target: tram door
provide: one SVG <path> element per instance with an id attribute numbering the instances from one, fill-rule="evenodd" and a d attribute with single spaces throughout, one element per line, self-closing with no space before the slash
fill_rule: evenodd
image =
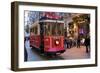
<path id="1" fill-rule="evenodd" d="M 42 21 L 40 24 L 40 41 L 41 39 L 40 45 L 40 49 L 41 53 L 44 53 L 44 25 Z"/>

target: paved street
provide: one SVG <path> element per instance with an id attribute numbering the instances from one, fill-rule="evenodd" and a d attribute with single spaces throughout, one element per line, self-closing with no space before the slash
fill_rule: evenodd
<path id="1" fill-rule="evenodd" d="M 28 56 L 28 61 L 37 61 L 50 60 L 60 60 L 67 59 L 65 60 L 69 59 L 67 60 L 74 59 L 85 59 L 90 58 L 90 53 L 86 53 L 85 51 L 85 47 L 83 46 L 79 47 L 81 48 L 72 47 L 74 48 L 66 49 L 66 51 L 65 52 L 55 57 L 48 57 L 43 55 L 39 55 L 41 54 L 37 51 L 33 49 L 35 48 L 31 49 L 33 48 L 27 48 Z"/>
<path id="2" fill-rule="evenodd" d="M 59 55 L 63 58 L 66 59 L 83 59 L 90 58 L 90 53 L 86 53 L 85 51 L 85 47 L 83 46 L 79 47 L 81 48 L 72 47 L 74 48 L 66 49 L 66 50 L 63 54 Z"/>

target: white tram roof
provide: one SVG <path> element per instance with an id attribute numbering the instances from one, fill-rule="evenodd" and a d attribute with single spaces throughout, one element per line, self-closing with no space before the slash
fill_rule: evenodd
<path id="1" fill-rule="evenodd" d="M 64 21 L 58 20 L 51 20 L 47 19 L 49 20 L 43 20 L 37 21 L 32 24 L 30 28 L 35 27 L 33 26 L 39 25 L 39 22 L 52 22 L 57 23 L 55 22 L 60 23 L 64 23 Z"/>
<path id="2" fill-rule="evenodd" d="M 64 21 L 60 20 L 51 20 L 47 19 L 49 20 L 41 20 L 38 22 L 55 22 L 60 23 L 64 23 Z"/>

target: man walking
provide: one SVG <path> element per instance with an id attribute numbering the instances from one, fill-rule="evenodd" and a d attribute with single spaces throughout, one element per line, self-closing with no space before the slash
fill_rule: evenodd
<path id="1" fill-rule="evenodd" d="M 90 46 L 90 37 L 88 36 L 86 36 L 85 40 L 86 52 L 87 54 L 89 52 Z"/>

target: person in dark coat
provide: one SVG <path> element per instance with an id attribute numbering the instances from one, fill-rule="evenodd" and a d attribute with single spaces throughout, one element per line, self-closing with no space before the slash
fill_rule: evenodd
<path id="1" fill-rule="evenodd" d="M 65 49 L 66 48 L 66 44 L 68 43 L 66 43 L 67 41 L 66 37 L 64 40 Z"/>
<path id="2" fill-rule="evenodd" d="M 77 40 L 77 48 L 80 48 L 80 37 L 78 37 Z"/>
<path id="3" fill-rule="evenodd" d="M 28 60 L 28 56 L 27 51 L 25 46 L 24 49 L 24 61 L 27 61 Z"/>
<path id="4" fill-rule="evenodd" d="M 70 47 L 70 41 L 68 40 L 71 40 L 67 37 L 65 41 L 67 48 L 68 50 Z"/>
<path id="5" fill-rule="evenodd" d="M 87 37 L 85 39 L 85 43 L 84 41 L 86 48 L 86 53 L 88 53 L 90 48 L 90 39 L 91 38 Z"/>
<path id="6" fill-rule="evenodd" d="M 69 49 L 69 38 L 67 38 L 66 41 L 67 48 Z"/>

